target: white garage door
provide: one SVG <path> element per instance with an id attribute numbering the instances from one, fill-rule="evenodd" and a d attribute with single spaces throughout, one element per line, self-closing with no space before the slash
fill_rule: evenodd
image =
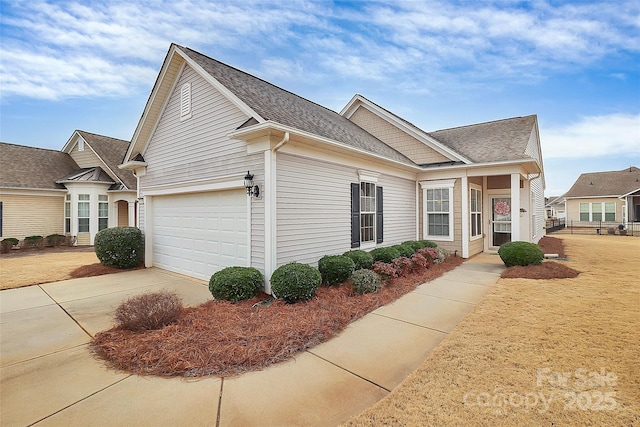
<path id="1" fill-rule="evenodd" d="M 153 257 L 155 266 L 172 271 L 205 280 L 209 280 L 212 274 L 221 269 L 230 266 L 247 266 L 247 222 L 246 193 L 241 190 L 211 192 L 153 197 Z"/>

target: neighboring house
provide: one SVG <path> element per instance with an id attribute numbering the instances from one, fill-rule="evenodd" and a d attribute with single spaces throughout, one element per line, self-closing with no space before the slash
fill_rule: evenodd
<path id="1" fill-rule="evenodd" d="M 132 173 L 118 168 L 129 146 L 130 142 L 77 130 L 72 135 L 61 151 L 49 150 L 4 143 L 0 143 L 0 236 L 22 239 L 31 235 L 65 234 L 73 237 L 77 245 L 91 245 L 97 232 L 106 227 L 135 225 L 136 180 Z"/>
<path id="2" fill-rule="evenodd" d="M 565 218 L 565 201 L 563 196 L 552 196 L 545 199 L 545 203 L 546 219 L 561 219 Z"/>
<path id="3" fill-rule="evenodd" d="M 340 114 L 190 49 L 171 44 L 121 168 L 134 171 L 138 179 L 140 197 L 144 198 L 138 222 L 146 237 L 146 266 L 156 266 L 206 280 L 216 271 L 230 265 L 251 265 L 261 270 L 267 279 L 277 266 L 294 261 L 315 264 L 322 255 L 342 253 L 351 249 L 370 249 L 416 239 L 430 239 L 466 258 L 513 240 L 537 241 L 544 235 L 544 175 L 536 115 L 515 118 L 428 133 L 357 94 Z M 244 179 L 248 173 L 259 190 L 259 196 L 246 194 Z"/>
<path id="4" fill-rule="evenodd" d="M 563 197 L 566 201 L 566 217 L 568 226 L 577 222 L 615 222 L 623 224 L 630 222 L 640 222 L 640 169 L 634 166 L 622 170 L 581 174 L 571 188 Z"/>

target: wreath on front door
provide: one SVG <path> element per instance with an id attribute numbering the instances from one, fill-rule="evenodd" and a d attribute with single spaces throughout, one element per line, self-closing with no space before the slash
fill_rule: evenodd
<path id="1" fill-rule="evenodd" d="M 496 214 L 503 216 L 508 216 L 510 213 L 510 207 L 508 203 L 504 201 L 500 201 L 495 204 L 494 210 Z"/>

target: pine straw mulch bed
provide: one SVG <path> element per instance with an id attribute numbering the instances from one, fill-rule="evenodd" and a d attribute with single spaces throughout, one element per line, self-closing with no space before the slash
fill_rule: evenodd
<path id="1" fill-rule="evenodd" d="M 522 278 L 527 279 L 557 279 L 574 278 L 578 276 L 580 272 L 560 263 L 551 261 L 544 261 L 541 265 L 515 266 L 506 268 L 501 275 L 501 278 L 508 279 Z M 545 254 L 558 254 L 559 258 L 565 258 L 564 244 L 561 239 L 548 236 L 544 236 L 538 244 Z"/>
<path id="2" fill-rule="evenodd" d="M 320 287 L 316 296 L 306 303 L 287 304 L 278 299 L 268 306 L 252 307 L 255 303 L 265 299 L 266 295 L 233 304 L 225 301 L 211 301 L 196 307 L 186 308 L 176 323 L 154 331 L 136 332 L 115 328 L 97 334 L 92 343 L 94 353 L 105 360 L 111 368 L 142 375 L 198 377 L 203 376 L 229 376 L 260 369 L 288 359 L 301 352 L 325 341 L 341 332 L 349 323 L 413 290 L 419 285 L 436 278 L 460 265 L 464 259 L 453 256 L 441 264 L 433 265 L 427 270 L 407 277 L 394 279 L 376 294 L 355 295 L 350 281 L 335 287 Z"/>
<path id="3" fill-rule="evenodd" d="M 90 277 L 108 274 L 118 273 L 120 272 L 141 269 L 145 268 L 142 263 L 140 266 L 127 269 L 122 269 L 117 267 L 104 265 L 101 263 L 95 263 L 79 267 L 70 272 L 69 275 L 71 278 L 75 278 Z"/>

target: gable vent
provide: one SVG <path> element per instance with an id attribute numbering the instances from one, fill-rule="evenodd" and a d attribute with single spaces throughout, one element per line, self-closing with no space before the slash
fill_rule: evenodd
<path id="1" fill-rule="evenodd" d="M 180 116 L 180 120 L 189 119 L 192 115 L 192 108 L 191 83 L 184 83 L 181 88 Z"/>

